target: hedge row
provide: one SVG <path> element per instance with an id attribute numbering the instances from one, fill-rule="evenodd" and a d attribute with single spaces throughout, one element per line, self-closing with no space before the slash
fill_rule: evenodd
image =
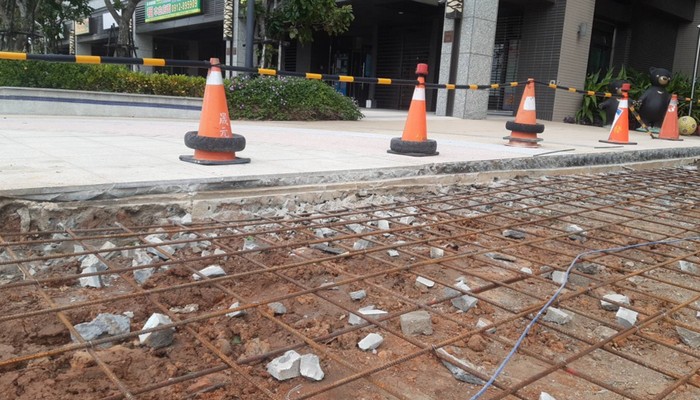
<path id="1" fill-rule="evenodd" d="M 166 74 L 133 72 L 124 66 L 116 65 L 94 65 L 44 62 L 38 61 L 14 61 L 0 60 L 0 86 L 43 88 L 178 96 L 203 97 L 206 78 Z M 295 78 L 250 77 L 244 76 L 226 82 L 231 119 L 279 120 L 357 120 L 363 117 L 354 101 L 338 93 L 328 85 L 322 82 Z"/>

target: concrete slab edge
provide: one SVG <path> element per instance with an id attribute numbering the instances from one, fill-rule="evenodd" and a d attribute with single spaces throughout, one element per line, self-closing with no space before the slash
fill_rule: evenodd
<path id="1" fill-rule="evenodd" d="M 304 186 L 308 188 L 322 186 L 327 189 L 331 186 L 341 187 L 357 182 L 370 187 L 373 181 L 385 185 L 390 182 L 395 187 L 416 184 L 428 177 L 434 182 L 439 177 L 442 184 L 460 181 L 460 175 L 487 174 L 503 177 L 534 174 L 537 170 L 539 175 L 588 172 L 592 169 L 608 169 L 612 166 L 619 167 L 652 163 L 646 168 L 681 165 L 691 163 L 694 157 L 700 157 L 700 147 L 646 150 L 609 153 L 550 156 L 431 164 L 422 166 L 358 170 L 328 171 L 300 174 L 286 174 L 207 179 L 194 179 L 121 183 L 106 185 L 88 185 L 47 188 L 32 188 L 0 191 L 0 198 L 35 201 L 62 202 L 123 199 L 137 196 L 184 195 L 190 193 L 232 191 L 241 192 L 253 189 L 278 189 Z"/>

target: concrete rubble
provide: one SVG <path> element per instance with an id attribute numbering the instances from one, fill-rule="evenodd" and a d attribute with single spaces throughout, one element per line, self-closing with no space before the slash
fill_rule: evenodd
<path id="1" fill-rule="evenodd" d="M 91 341 L 106 336 L 114 336 L 129 333 L 130 331 L 130 319 L 124 315 L 120 315 L 104 313 L 100 313 L 91 322 L 81 323 L 74 326 L 74 327 L 78 334 L 86 341 Z M 71 339 L 76 342 L 79 340 L 71 334 Z"/>
<path id="2" fill-rule="evenodd" d="M 309 379 L 316 381 L 321 381 L 325 375 L 320 365 L 320 361 L 319 357 L 313 354 L 306 354 L 301 356 L 299 369 L 300 375 Z"/>
<path id="3" fill-rule="evenodd" d="M 319 228 L 315 229 L 314 233 L 316 237 L 323 238 L 330 237 L 335 235 L 336 231 L 332 229 L 323 227 L 325 228 Z"/>
<path id="4" fill-rule="evenodd" d="M 450 354 L 442 348 L 436 350 L 436 352 L 453 362 L 452 364 L 441 357 L 441 361 L 445 367 L 449 370 L 456 379 L 463 382 L 475 385 L 483 385 L 485 381 L 473 375 L 459 367 L 455 364 L 461 364 L 476 371 L 483 372 L 483 369 L 476 366 L 470 362 L 456 357 Z"/>
<path id="5" fill-rule="evenodd" d="M 225 314 L 228 317 L 236 317 L 241 316 L 245 314 L 245 311 L 241 310 L 237 310 L 239 311 L 235 311 Z M 239 307 L 240 307 L 240 302 L 235 302 L 228 308 L 231 309 L 235 309 Z"/>
<path id="6" fill-rule="evenodd" d="M 107 240 L 100 248 L 100 254 L 102 254 L 104 258 L 108 260 L 114 257 L 117 253 L 116 251 L 109 252 L 105 254 L 104 255 L 103 251 L 112 249 L 116 247 L 118 247 L 113 243 Z"/>
<path id="7" fill-rule="evenodd" d="M 212 278 L 226 275 L 226 273 L 221 266 L 217 265 L 211 265 L 199 271 L 199 273 L 205 276 L 205 277 Z M 201 275 L 194 273 L 192 276 L 194 280 L 198 280 L 202 279 Z"/>
<path id="8" fill-rule="evenodd" d="M 168 346 L 173 342 L 175 327 L 164 329 L 139 335 L 140 344 L 156 349 Z M 163 325 L 172 324 L 172 320 L 166 315 L 158 313 L 154 313 L 149 318 L 142 328 L 143 330 L 155 328 Z"/>
<path id="9" fill-rule="evenodd" d="M 377 225 L 378 229 L 383 230 L 389 230 L 390 228 L 390 222 L 387 220 L 379 220 L 378 222 L 377 220 Z M 391 235 L 389 234 L 385 234 L 385 236 Z"/>
<path id="10" fill-rule="evenodd" d="M 243 239 L 243 243 L 242 250 L 263 250 L 269 247 L 268 245 L 264 244 L 258 243 L 254 237 L 246 237 Z"/>
<path id="11" fill-rule="evenodd" d="M 539 398 L 539 400 L 556 400 L 554 397 L 549 394 L 545 392 L 541 392 Z"/>
<path id="12" fill-rule="evenodd" d="M 81 265 L 81 269 L 84 270 L 90 268 L 96 272 L 100 271 L 98 272 L 104 271 L 108 269 L 107 265 L 100 260 L 95 254 L 89 254 L 82 260 Z"/>
<path id="13" fill-rule="evenodd" d="M 332 247 L 325 243 L 315 243 L 317 244 L 313 244 L 309 247 L 325 252 L 326 253 L 338 255 L 347 253 L 348 252 L 344 249 L 337 247 Z"/>
<path id="14" fill-rule="evenodd" d="M 399 219 L 399 222 L 402 224 L 409 225 L 413 224 L 414 221 L 415 223 L 416 218 L 412 216 L 404 216 Z"/>
<path id="15" fill-rule="evenodd" d="M 101 288 L 102 284 L 101 279 L 99 275 L 95 275 L 89 276 L 79 278 L 79 283 L 82 287 L 86 287 Z M 82 270 L 81 274 L 89 274 L 98 272 L 97 267 L 92 266 Z"/>
<path id="16" fill-rule="evenodd" d="M 417 335 L 432 335 L 433 332 L 431 316 L 427 311 L 420 310 L 422 311 L 415 311 L 400 315 L 400 323 L 401 329 L 404 335 L 414 336 Z"/>
<path id="17" fill-rule="evenodd" d="M 282 315 L 286 313 L 287 311 L 286 307 L 281 303 L 279 302 L 268 303 L 268 309 L 275 315 Z"/>
<path id="18" fill-rule="evenodd" d="M 301 372 L 300 371 L 301 357 L 295 350 L 289 350 L 283 355 L 272 360 L 266 366 L 267 372 L 277 380 L 282 381 L 294 378 L 300 376 Z"/>
<path id="19" fill-rule="evenodd" d="M 444 250 L 441 248 L 435 247 L 431 247 L 430 250 L 430 258 L 433 259 L 442 258 L 444 255 Z"/>
<path id="20" fill-rule="evenodd" d="M 700 333 L 680 327 L 676 327 L 676 330 L 682 341 L 684 343 L 690 347 L 695 349 L 700 348 Z"/>
<path id="21" fill-rule="evenodd" d="M 543 318 L 544 321 L 551 322 L 562 325 L 566 324 L 572 321 L 573 317 L 569 314 L 557 308 L 553 307 L 549 307 L 546 312 Z"/>
<path id="22" fill-rule="evenodd" d="M 425 278 L 421 276 L 417 276 L 416 281 L 416 285 L 418 286 L 422 286 L 427 288 L 431 288 L 435 286 L 435 282 L 427 278 Z"/>
<path id="23" fill-rule="evenodd" d="M 360 239 L 353 244 L 353 250 L 360 251 L 358 250 L 363 250 L 367 249 L 370 245 L 370 243 L 369 241 L 364 239 Z"/>
<path id="24" fill-rule="evenodd" d="M 454 285 L 458 290 L 448 287 L 444 288 L 443 292 L 445 297 L 452 297 L 451 304 L 456 308 L 463 312 L 468 312 L 471 308 L 475 307 L 478 302 L 477 298 L 461 293 L 471 291 L 471 289 L 463 280 L 458 280 Z"/>
<path id="25" fill-rule="evenodd" d="M 364 290 L 357 290 L 359 291 L 354 291 L 349 293 L 350 298 L 355 301 L 358 301 L 364 299 L 366 296 L 366 291 Z"/>
<path id="26" fill-rule="evenodd" d="M 148 247 L 147 250 L 150 253 L 155 255 L 160 258 L 164 260 L 168 260 L 173 255 L 175 251 L 172 246 L 163 244 L 164 242 L 160 235 L 152 234 L 145 237 L 145 240 L 151 244 L 156 245 L 153 247 Z"/>
<path id="27" fill-rule="evenodd" d="M 387 314 L 387 312 L 382 310 L 376 309 L 374 305 L 369 305 L 358 309 L 358 313 L 362 315 L 371 316 L 377 316 Z M 359 316 L 351 313 L 348 319 L 348 323 L 351 325 L 358 325 L 366 321 Z"/>
<path id="28" fill-rule="evenodd" d="M 483 318 L 479 318 L 477 322 L 476 326 L 477 330 L 493 324 L 493 322 L 487 319 Z M 497 328 L 494 327 L 487 329 L 486 328 L 485 332 L 490 334 L 494 334 L 496 333 L 496 329 Z"/>
<path id="29" fill-rule="evenodd" d="M 387 250 L 387 254 L 391 257 L 398 257 L 400 255 L 399 251 L 398 251 L 394 249 L 389 249 L 391 250 Z"/>
<path id="30" fill-rule="evenodd" d="M 565 272 L 559 271 L 554 271 L 551 273 L 551 277 L 552 281 L 560 285 L 565 283 L 567 280 L 567 276 Z"/>
<path id="31" fill-rule="evenodd" d="M 505 237 L 510 238 L 518 240 L 525 239 L 526 235 L 523 232 L 516 230 L 507 229 L 502 232 L 502 235 Z"/>
<path id="32" fill-rule="evenodd" d="M 601 268 L 601 266 L 597 264 L 588 262 L 581 262 L 576 264 L 575 263 L 575 268 L 579 271 L 585 274 L 592 275 L 598 274 Z"/>
<path id="33" fill-rule="evenodd" d="M 384 340 L 380 334 L 376 333 L 371 333 L 366 336 L 358 343 L 358 347 L 363 351 L 374 350 L 382 344 Z"/>
<path id="34" fill-rule="evenodd" d="M 526 274 L 528 274 L 532 275 L 533 273 L 532 269 L 525 267 L 523 267 L 519 270 L 522 272 Z"/>
<path id="35" fill-rule="evenodd" d="M 620 307 L 616 314 L 617 322 L 625 328 L 629 328 L 635 325 L 637 319 L 638 313 L 632 310 L 624 308 L 625 307 Z"/>
<path id="36" fill-rule="evenodd" d="M 698 268 L 696 264 L 683 260 L 679 260 L 678 263 L 679 263 L 679 267 L 681 271 L 690 273 L 694 274 L 698 274 Z"/>
<path id="37" fill-rule="evenodd" d="M 194 303 L 191 303 L 186 305 L 182 307 L 172 307 L 168 310 L 176 314 L 184 314 L 191 313 L 195 312 L 199 310 L 199 305 Z"/>
<path id="38" fill-rule="evenodd" d="M 629 306 L 630 304 L 630 300 L 628 297 L 621 294 L 613 293 L 615 294 L 608 294 L 603 296 L 603 300 L 600 300 L 601 306 L 604 310 L 611 311 L 617 311 L 620 306 L 607 301 L 612 301 L 621 304 Z"/>
<path id="39" fill-rule="evenodd" d="M 498 261 L 502 261 L 506 262 L 513 263 L 517 262 L 517 259 L 515 257 L 500 253 L 486 253 L 485 256 L 486 256 L 493 259 Z"/>

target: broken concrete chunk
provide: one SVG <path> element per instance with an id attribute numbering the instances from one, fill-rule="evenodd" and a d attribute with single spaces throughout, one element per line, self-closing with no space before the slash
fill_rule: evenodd
<path id="1" fill-rule="evenodd" d="M 348 224 L 347 227 L 349 229 L 355 233 L 357 234 L 362 233 L 365 229 L 366 228 L 362 225 L 358 224 Z"/>
<path id="2" fill-rule="evenodd" d="M 236 317 L 241 316 L 245 314 L 245 311 L 239 310 L 237 311 L 236 311 L 225 314 L 228 317 Z M 228 308 L 231 309 L 235 309 L 241 306 L 239 302 L 235 302 Z"/>
<path id="3" fill-rule="evenodd" d="M 218 265 L 211 265 L 199 271 L 199 273 L 210 278 L 227 275 L 223 268 Z M 198 274 L 193 274 L 192 276 L 194 280 L 199 280 L 203 278 Z"/>
<path id="4" fill-rule="evenodd" d="M 153 260 L 149 254 L 143 249 L 135 249 L 133 253 L 132 266 L 139 266 L 151 264 Z"/>
<path id="5" fill-rule="evenodd" d="M 370 242 L 366 240 L 362 239 L 360 239 L 353 244 L 353 249 L 356 250 L 364 250 L 368 248 L 370 246 Z"/>
<path id="6" fill-rule="evenodd" d="M 380 315 L 387 314 L 387 312 L 382 310 L 375 309 L 375 305 L 370 305 L 365 307 L 358 309 L 358 314 L 365 316 L 376 316 Z M 349 316 L 348 323 L 351 325 L 358 325 L 366 321 L 359 316 L 351 313 Z"/>
<path id="7" fill-rule="evenodd" d="M 696 265 L 693 263 L 683 260 L 679 260 L 679 268 L 682 270 L 680 271 L 696 274 L 698 273 L 698 269 Z"/>
<path id="8" fill-rule="evenodd" d="M 630 306 L 630 300 L 628 297 L 621 294 L 608 294 L 604 296 L 602 301 L 601 299 L 601 306 L 604 310 L 611 311 L 616 311 L 619 309 L 619 305 L 615 304 L 605 301 L 606 300 L 612 301 L 618 303 Z"/>
<path id="9" fill-rule="evenodd" d="M 700 333 L 680 327 L 676 327 L 676 330 L 680 337 L 683 342 L 687 345 L 692 348 L 700 348 Z"/>
<path id="10" fill-rule="evenodd" d="M 527 236 L 523 232 L 516 230 L 507 229 L 502 232 L 502 236 L 509 238 L 520 240 L 525 238 Z"/>
<path id="11" fill-rule="evenodd" d="M 625 328 L 629 328 L 635 325 L 637 319 L 638 313 L 632 310 L 627 309 L 621 306 L 616 313 L 617 322 Z"/>
<path id="12" fill-rule="evenodd" d="M 213 254 L 217 256 L 224 255 L 228 254 L 223 250 L 217 248 L 217 249 L 214 250 Z M 225 260 L 227 260 L 227 257 L 222 258 Z"/>
<path id="13" fill-rule="evenodd" d="M 192 216 L 190 213 L 186 213 L 185 215 L 180 218 L 180 223 L 186 225 L 188 225 L 192 223 Z"/>
<path id="14" fill-rule="evenodd" d="M 500 253 L 486 253 L 485 255 L 490 258 L 501 261 L 510 262 L 516 262 L 517 260 L 516 258 L 511 256 Z"/>
<path id="15" fill-rule="evenodd" d="M 156 349 L 168 346 L 173 342 L 174 333 L 175 327 L 169 328 L 157 331 L 146 333 L 139 335 L 139 340 L 141 344 Z M 166 315 L 158 313 L 154 313 L 149 318 L 142 328 L 143 330 L 155 328 L 163 325 L 172 324 L 172 320 Z"/>
<path id="16" fill-rule="evenodd" d="M 112 249 L 116 247 L 118 247 L 113 243 L 107 240 L 100 248 L 101 253 L 105 259 L 110 259 L 118 253 L 116 252 L 109 252 L 105 254 L 101 252 Z"/>
<path id="17" fill-rule="evenodd" d="M 539 398 L 539 400 L 556 400 L 554 397 L 545 392 L 541 392 Z"/>
<path id="18" fill-rule="evenodd" d="M 380 334 L 376 333 L 370 333 L 361 340 L 358 344 L 359 348 L 364 351 L 373 350 L 379 347 L 383 342 L 383 338 Z"/>
<path id="19" fill-rule="evenodd" d="M 135 270 L 133 270 L 133 276 L 135 281 L 140 285 L 141 285 L 147 281 L 153 274 L 155 272 L 155 268 L 151 267 L 147 268 L 146 268 Z"/>
<path id="20" fill-rule="evenodd" d="M 431 247 L 430 250 L 430 257 L 431 259 L 442 258 L 444 255 L 444 250 L 441 248 L 435 247 Z"/>
<path id="21" fill-rule="evenodd" d="M 332 247 L 324 243 L 318 243 L 310 246 L 311 248 L 319 250 L 330 254 L 334 254 L 338 255 L 347 253 L 347 251 L 341 248 L 336 247 Z"/>
<path id="22" fill-rule="evenodd" d="M 526 274 L 531 274 L 529 275 L 533 274 L 533 273 L 532 269 L 525 267 L 523 267 L 519 270 L 522 272 Z"/>
<path id="23" fill-rule="evenodd" d="M 174 252 L 173 246 L 163 244 L 163 240 L 161 238 L 162 235 L 151 234 L 144 238 L 146 241 L 157 246 L 158 247 L 148 247 L 147 250 L 150 253 L 155 255 L 164 260 L 168 260 Z M 164 236 L 167 237 L 167 235 Z"/>
<path id="24" fill-rule="evenodd" d="M 396 250 L 392 249 L 390 250 L 388 250 L 387 253 L 390 257 L 397 257 L 401 254 Z"/>
<path id="25" fill-rule="evenodd" d="M 477 330 L 493 324 L 490 320 L 483 318 L 479 318 L 477 322 L 476 326 Z M 490 329 L 485 330 L 485 332 L 491 334 L 495 334 L 496 332 L 496 328 L 494 327 L 488 328 Z"/>
<path id="26" fill-rule="evenodd" d="M 242 249 L 245 250 L 262 250 L 268 247 L 267 245 L 258 243 L 254 237 L 245 237 L 244 240 Z"/>
<path id="27" fill-rule="evenodd" d="M 104 271 L 108 269 L 107 265 L 102 262 L 95 254 L 89 254 L 82 260 L 81 265 L 81 269 L 84 270 L 88 268 L 93 268 L 97 271 Z"/>
<path id="28" fill-rule="evenodd" d="M 364 290 L 357 290 L 359 291 L 350 292 L 349 294 L 351 298 L 351 299 L 356 301 L 364 299 L 366 296 L 366 291 Z"/>
<path id="29" fill-rule="evenodd" d="M 435 284 L 435 282 L 429 279 L 425 278 L 421 276 L 418 276 L 416 279 L 416 284 L 422 285 L 428 288 L 432 288 Z"/>
<path id="30" fill-rule="evenodd" d="M 598 264 L 587 262 L 576 263 L 575 267 L 577 270 L 585 274 L 591 275 L 595 275 L 596 274 L 600 271 L 600 267 Z"/>
<path id="31" fill-rule="evenodd" d="M 390 224 L 388 220 L 379 220 L 378 222 L 377 220 L 377 225 L 378 229 L 383 230 L 389 230 L 390 228 Z"/>
<path id="32" fill-rule="evenodd" d="M 300 363 L 300 375 L 315 381 L 321 381 L 324 377 L 324 373 L 320 365 L 320 361 L 319 357 L 313 354 L 306 354 L 301 356 Z"/>
<path id="33" fill-rule="evenodd" d="M 415 217 L 411 216 L 404 216 L 406 217 L 401 217 L 399 220 L 400 223 L 407 225 L 411 225 L 416 219 Z"/>
<path id="34" fill-rule="evenodd" d="M 274 359 L 266 365 L 267 372 L 277 380 L 282 381 L 300 376 L 301 357 L 295 350 L 289 350 L 281 356 Z"/>
<path id="35" fill-rule="evenodd" d="M 463 295 L 458 297 L 451 300 L 451 304 L 456 308 L 463 312 L 466 312 L 477 305 L 478 299 L 474 297 L 467 295 Z"/>
<path id="36" fill-rule="evenodd" d="M 567 275 L 565 272 L 559 271 L 553 271 L 551 275 L 551 280 L 560 285 L 563 284 L 567 281 Z"/>
<path id="37" fill-rule="evenodd" d="M 415 311 L 400 315 L 400 321 L 401 329 L 404 335 L 432 335 L 433 331 L 432 326 L 431 315 L 426 311 Z"/>
<path id="38" fill-rule="evenodd" d="M 172 307 L 168 310 L 170 311 L 177 314 L 182 314 L 191 313 L 195 312 L 199 310 L 199 305 L 194 303 L 192 303 L 186 305 L 182 307 Z"/>
<path id="39" fill-rule="evenodd" d="M 79 282 L 82 287 L 88 287 L 101 288 L 102 286 L 101 280 L 99 275 L 90 276 L 84 277 L 79 278 Z M 94 273 L 98 272 L 94 266 L 92 266 L 82 270 L 81 274 L 87 274 Z"/>
<path id="40" fill-rule="evenodd" d="M 118 315 L 105 313 L 101 313 L 94 319 L 91 322 L 75 325 L 76 330 L 84 340 L 89 341 L 97 339 L 103 336 L 115 336 L 128 333 L 130 332 L 130 322 L 129 318 L 123 315 Z M 77 337 L 71 336 L 72 340 L 78 342 Z"/>
<path id="41" fill-rule="evenodd" d="M 543 319 L 544 321 L 553 322 L 557 324 L 563 325 L 569 323 L 573 317 L 569 314 L 557 308 L 553 307 L 549 307 Z"/>
<path id="42" fill-rule="evenodd" d="M 485 381 L 465 371 L 456 365 L 457 364 L 461 364 L 474 370 L 480 371 L 481 369 L 470 362 L 462 359 L 459 359 L 450 354 L 442 348 L 441 348 L 436 351 L 446 358 L 453 361 L 455 364 L 450 363 L 441 357 L 441 361 L 443 364 L 452 374 L 457 380 L 475 385 L 483 385 Z"/>
<path id="43" fill-rule="evenodd" d="M 286 307 L 281 303 L 279 302 L 268 303 L 268 307 L 271 312 L 276 315 L 282 315 L 286 313 L 287 311 Z"/>
<path id="44" fill-rule="evenodd" d="M 314 233 L 316 237 L 322 238 L 329 237 L 335 235 L 336 231 L 332 229 L 323 227 L 325 228 L 319 228 L 315 229 Z"/>

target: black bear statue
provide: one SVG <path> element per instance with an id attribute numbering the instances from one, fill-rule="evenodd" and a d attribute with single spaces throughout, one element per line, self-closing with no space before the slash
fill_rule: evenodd
<path id="1" fill-rule="evenodd" d="M 671 72 L 662 68 L 651 67 L 650 70 L 651 85 L 641 96 L 635 103 L 640 117 L 648 126 L 659 128 L 662 124 L 672 95 L 668 93 L 666 89 L 671 79 Z"/>

